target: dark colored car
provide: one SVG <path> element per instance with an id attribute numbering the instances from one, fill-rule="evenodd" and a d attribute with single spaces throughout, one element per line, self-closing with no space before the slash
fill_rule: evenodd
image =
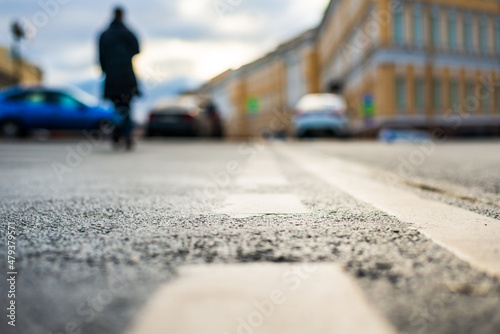
<path id="1" fill-rule="evenodd" d="M 182 96 L 166 103 L 160 104 L 149 114 L 149 120 L 146 127 L 146 137 L 163 136 L 184 136 L 199 137 L 222 136 L 222 128 L 219 115 L 215 107 L 212 103 L 204 103 L 194 96 Z"/>
<path id="2" fill-rule="evenodd" d="M 98 100 L 87 94 L 74 88 L 60 89 L 52 89 L 40 87 L 29 87 L 17 86 L 0 91 L 0 134 L 4 137 L 20 137 L 28 135 L 30 131 L 36 129 L 59 130 L 86 130 L 99 129 L 105 132 L 109 132 L 113 125 L 117 124 L 119 120 L 112 105 L 100 104 Z"/>
<path id="3" fill-rule="evenodd" d="M 220 114 L 216 106 L 212 101 L 209 100 L 204 103 L 202 103 L 202 107 L 206 112 L 209 118 L 209 119 L 211 126 L 211 136 L 216 138 L 220 138 L 224 137 L 224 133 L 223 122 L 220 116 Z"/>

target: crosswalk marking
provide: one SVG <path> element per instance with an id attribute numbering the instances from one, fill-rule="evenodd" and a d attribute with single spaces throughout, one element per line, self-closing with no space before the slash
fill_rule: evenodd
<path id="1" fill-rule="evenodd" d="M 280 151 L 305 170 L 354 197 L 366 202 L 404 222 L 410 223 L 437 243 L 451 251 L 456 255 L 479 269 L 500 277 L 500 223 L 496 220 L 459 208 L 439 202 L 425 199 L 412 192 L 374 180 L 372 176 L 372 169 L 336 158 L 291 150 L 285 146 L 281 146 Z"/>
<path id="2" fill-rule="evenodd" d="M 289 193 L 267 193 L 262 191 L 262 188 L 266 188 L 280 186 L 287 186 L 288 182 L 277 164 L 276 159 L 270 151 L 267 149 L 259 153 L 255 158 L 238 177 L 234 182 L 237 187 L 237 191 L 229 195 L 222 208 L 215 211 L 220 214 L 226 214 L 234 218 L 244 218 L 269 214 L 292 214 L 309 213 L 309 210 L 303 205 L 298 197 Z M 255 189 L 260 189 L 260 193 L 255 193 Z"/>
<path id="3" fill-rule="evenodd" d="M 249 190 L 264 186 L 286 186 L 288 183 L 286 179 L 280 170 L 275 158 L 270 151 L 266 149 L 260 152 L 246 167 L 242 174 L 236 180 L 235 184 L 241 188 Z"/>
<path id="4" fill-rule="evenodd" d="M 194 266 L 181 268 L 179 278 L 175 281 L 160 288 L 143 310 L 127 334 L 275 334 L 279 333 L 296 334 L 379 334 L 393 334 L 396 330 L 370 306 L 362 292 L 351 278 L 344 273 L 340 266 L 332 264 L 237 264 L 235 265 L 212 265 Z"/>
<path id="5" fill-rule="evenodd" d="M 309 211 L 295 195 L 278 193 L 274 194 L 232 194 L 227 198 L 223 207 L 215 212 L 221 214 L 226 214 L 234 218 L 242 218 L 270 214 L 296 214 L 309 213 Z"/>

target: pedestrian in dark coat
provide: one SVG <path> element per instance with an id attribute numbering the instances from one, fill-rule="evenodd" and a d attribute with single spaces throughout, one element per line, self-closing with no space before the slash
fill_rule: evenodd
<path id="1" fill-rule="evenodd" d="M 99 57 L 102 70 L 106 77 L 104 89 L 104 98 L 110 99 L 114 103 L 116 112 L 120 113 L 121 119 L 121 124 L 116 127 L 113 133 L 113 141 L 116 146 L 120 141 L 120 137 L 125 137 L 127 150 L 132 148 L 132 124 L 130 107 L 130 103 L 134 96 L 139 96 L 140 94 L 132 63 L 132 58 L 140 52 L 139 43 L 135 35 L 127 28 L 123 22 L 124 10 L 117 7 L 114 11 L 114 18 L 108 29 L 101 34 L 99 41 Z"/>

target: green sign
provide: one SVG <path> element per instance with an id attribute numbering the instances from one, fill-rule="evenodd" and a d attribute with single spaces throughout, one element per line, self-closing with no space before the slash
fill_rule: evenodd
<path id="1" fill-rule="evenodd" d="M 257 97 L 250 97 L 247 101 L 247 112 L 250 114 L 257 114 L 260 112 L 261 106 L 261 102 L 259 98 Z"/>
<path id="2" fill-rule="evenodd" d="M 372 96 L 368 94 L 363 96 L 362 107 L 362 114 L 364 118 L 369 119 L 373 117 L 375 113 L 375 109 L 373 96 Z"/>

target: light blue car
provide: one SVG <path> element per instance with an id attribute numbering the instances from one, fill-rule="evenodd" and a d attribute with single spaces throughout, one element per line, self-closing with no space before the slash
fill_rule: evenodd
<path id="1" fill-rule="evenodd" d="M 431 142 L 432 138 L 430 134 L 426 131 L 410 129 L 386 128 L 380 131 L 378 137 L 380 141 L 388 143 L 424 143 Z"/>
<path id="2" fill-rule="evenodd" d="M 83 92 L 73 88 L 61 89 L 52 89 L 40 87 L 29 87 L 17 86 L 0 91 L 0 137 L 22 137 L 28 135 L 33 129 L 62 130 L 88 130 L 99 129 L 106 133 L 115 125 L 120 123 L 119 116 L 115 114 L 113 105 L 101 103 L 96 99 Z"/>
<path id="3" fill-rule="evenodd" d="M 301 98 L 296 107 L 296 114 L 293 119 L 295 136 L 299 138 L 322 136 L 330 136 L 343 137 L 349 134 L 349 122 L 346 114 L 347 106 L 344 98 L 339 95 L 333 94 L 308 94 Z"/>

